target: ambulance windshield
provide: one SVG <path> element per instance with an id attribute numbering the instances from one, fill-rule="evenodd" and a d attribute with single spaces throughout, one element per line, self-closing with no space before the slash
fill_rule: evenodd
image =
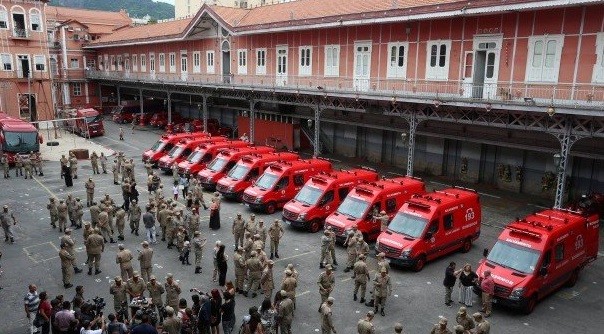
<path id="1" fill-rule="evenodd" d="M 238 164 L 229 171 L 228 176 L 235 180 L 239 180 L 245 177 L 250 169 L 250 167 L 240 164 Z"/>
<path id="2" fill-rule="evenodd" d="M 344 200 L 337 210 L 338 213 L 349 216 L 356 219 L 360 219 L 364 214 L 367 210 L 370 204 L 370 203 L 361 199 L 353 197 L 349 195 Z"/>
<path id="3" fill-rule="evenodd" d="M 538 251 L 519 245 L 499 240 L 493 247 L 487 258 L 488 261 L 499 265 L 522 273 L 529 274 L 534 273 L 540 253 Z"/>
<path id="4" fill-rule="evenodd" d="M 295 197 L 295 201 L 296 200 L 303 203 L 308 205 L 312 205 L 316 204 L 318 200 L 321 196 L 322 192 L 320 189 L 307 185 L 301 189 Z"/>
<path id="5" fill-rule="evenodd" d="M 207 167 L 207 168 L 214 172 L 216 172 L 221 171 L 228 161 L 226 158 L 224 158 L 216 157 Z"/>
<path id="6" fill-rule="evenodd" d="M 408 214 L 409 213 L 400 212 L 396 214 L 396 215 L 388 226 L 388 229 L 393 232 L 405 235 L 414 238 L 419 238 L 423 233 L 426 227 L 428 220 L 424 218 Z"/>
<path id="7" fill-rule="evenodd" d="M 172 148 L 168 154 L 169 157 L 172 158 L 178 157 L 182 152 L 184 149 L 184 147 L 180 146 L 176 146 Z"/>
<path id="8" fill-rule="evenodd" d="M 260 178 L 256 181 L 255 186 L 257 186 L 264 189 L 272 189 L 276 182 L 278 178 L 278 176 L 274 174 L 270 173 L 263 173 Z"/>
<path id="9" fill-rule="evenodd" d="M 151 148 L 150 150 L 154 152 L 158 152 L 162 150 L 166 144 L 166 142 L 162 140 L 158 140 Z"/>

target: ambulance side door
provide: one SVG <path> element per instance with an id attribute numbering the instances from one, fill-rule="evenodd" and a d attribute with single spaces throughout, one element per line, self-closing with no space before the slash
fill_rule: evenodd
<path id="1" fill-rule="evenodd" d="M 440 236 L 439 235 L 439 230 L 440 230 L 439 226 L 440 222 L 439 223 L 439 218 L 434 218 L 429 224 L 426 232 L 424 236 L 424 240 L 426 247 L 426 252 L 428 260 L 435 258 L 438 254 L 438 244 L 437 240 Z M 438 217 L 438 214 L 435 214 L 435 217 Z"/>

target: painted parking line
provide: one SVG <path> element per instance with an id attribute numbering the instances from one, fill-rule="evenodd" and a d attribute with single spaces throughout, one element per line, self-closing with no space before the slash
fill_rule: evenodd
<path id="1" fill-rule="evenodd" d="M 487 193 L 479 192 L 477 193 L 483 196 L 499 199 L 501 198 L 500 196 L 492 195 Z"/>
<path id="2" fill-rule="evenodd" d="M 141 148 L 127 143 L 124 141 L 115 140 L 115 139 L 107 137 L 105 137 L 103 138 L 120 144 L 121 144 L 129 147 L 135 149 L 140 150 Z"/>
<path id="3" fill-rule="evenodd" d="M 37 263 L 44 262 L 48 260 L 57 259 L 59 250 L 52 242 L 44 242 L 46 243 L 37 244 L 25 247 L 22 248 L 28 258 L 33 262 L 37 264 Z"/>
<path id="4" fill-rule="evenodd" d="M 297 298 L 304 295 L 308 294 L 311 292 L 308 290 L 303 292 L 302 292 L 295 295 L 296 299 Z"/>
<path id="5" fill-rule="evenodd" d="M 302 256 L 314 253 L 317 251 L 307 251 L 309 252 L 302 253 L 288 257 L 279 259 L 280 260 L 276 260 L 273 262 L 279 262 L 288 260 Z"/>

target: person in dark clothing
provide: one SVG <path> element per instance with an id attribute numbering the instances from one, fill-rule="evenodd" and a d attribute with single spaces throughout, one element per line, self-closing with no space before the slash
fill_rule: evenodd
<path id="1" fill-rule="evenodd" d="M 212 198 L 212 202 L 210 206 L 210 214 L 209 225 L 210 229 L 215 230 L 220 229 L 220 204 L 217 198 Z"/>
<path id="2" fill-rule="evenodd" d="M 219 275 L 219 285 L 224 288 L 225 283 L 228 266 L 228 260 L 227 255 L 223 252 L 225 252 L 225 245 L 221 244 L 217 252 L 216 257 L 217 264 Z"/>
<path id="3" fill-rule="evenodd" d="M 71 172 L 71 168 L 65 165 L 63 166 L 62 167 L 62 175 L 65 181 L 66 188 L 67 187 L 72 187 L 73 185 L 72 175 Z"/>
<path id="4" fill-rule="evenodd" d="M 219 334 L 219 326 L 221 322 L 221 314 L 222 298 L 219 291 L 216 288 L 211 291 L 210 323 L 211 329 L 212 334 Z"/>
<path id="5" fill-rule="evenodd" d="M 223 292 L 224 302 L 221 307 L 222 319 L 222 325 L 224 334 L 231 334 L 235 325 L 236 321 L 235 312 L 235 303 L 234 296 L 229 293 L 228 291 Z"/>
<path id="6" fill-rule="evenodd" d="M 141 324 L 138 325 L 129 333 L 134 334 L 158 334 L 157 329 L 153 326 L 150 324 L 150 320 L 148 315 L 147 314 L 143 314 L 141 320 Z"/>
<path id="7" fill-rule="evenodd" d="M 198 316 L 198 321 L 197 326 L 200 334 L 210 334 L 211 306 L 210 298 L 205 294 L 201 296 L 201 305 L 200 310 Z"/>
<path id="8" fill-rule="evenodd" d="M 449 265 L 445 271 L 445 277 L 443 283 L 445 287 L 445 304 L 450 307 L 452 302 L 451 295 L 454 287 L 458 276 L 461 270 L 455 271 L 456 263 L 451 261 Z"/>
<path id="9" fill-rule="evenodd" d="M 130 187 L 130 201 L 134 201 L 135 199 L 138 203 L 139 193 L 136 187 L 137 186 L 136 182 L 133 182 Z"/>

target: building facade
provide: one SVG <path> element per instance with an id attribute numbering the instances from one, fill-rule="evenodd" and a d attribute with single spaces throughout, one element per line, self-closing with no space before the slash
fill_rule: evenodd
<path id="1" fill-rule="evenodd" d="M 604 6 L 602 1 L 522 1 L 461 3 L 453 1 L 428 1 L 419 6 L 415 2 L 398 0 L 343 1 L 303 0 L 248 9 L 203 5 L 194 17 L 161 23 L 151 30 L 146 27 L 125 28 L 91 43 L 85 48 L 97 53 L 97 67 L 87 75 L 117 94 L 164 98 L 173 111 L 215 117 L 233 126 L 246 123 L 253 140 L 264 143 L 266 138 L 255 138 L 254 120 L 296 124 L 292 147 L 307 140 L 314 146 L 314 153 L 326 152 L 404 167 L 409 175 L 418 172 L 469 182 L 488 183 L 500 188 L 554 199 L 558 207 L 567 195 L 603 188 L 604 176 L 602 147 L 604 94 Z"/>
<path id="2" fill-rule="evenodd" d="M 219 6 L 237 8 L 251 8 L 267 4 L 291 1 L 289 0 L 282 0 L 278 1 L 264 0 L 174 0 L 175 12 L 175 19 L 189 17 L 196 15 L 200 8 L 205 4 L 213 6 Z"/>
<path id="3" fill-rule="evenodd" d="M 0 110 L 8 115 L 30 121 L 42 120 L 52 118 L 51 79 L 48 66 L 49 57 L 47 43 L 45 12 L 46 0 L 26 1 L 9 0 L 0 2 L 0 58 L 2 62 L 0 72 Z"/>

